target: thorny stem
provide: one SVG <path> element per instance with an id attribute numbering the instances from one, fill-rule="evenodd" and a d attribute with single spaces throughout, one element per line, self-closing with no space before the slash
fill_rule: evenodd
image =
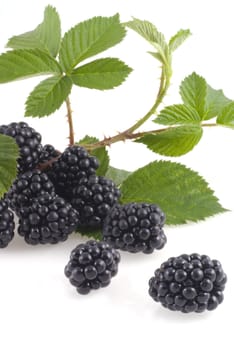
<path id="1" fill-rule="evenodd" d="M 161 103 L 164 97 L 165 96 L 170 85 L 170 79 L 172 74 L 171 67 L 166 66 L 168 65 L 163 65 L 160 79 L 160 83 L 156 99 L 153 105 L 149 111 L 138 121 L 132 126 L 124 131 L 114 136 L 106 138 L 100 141 L 93 144 L 85 145 L 83 146 L 85 147 L 89 150 L 93 150 L 104 146 L 109 146 L 114 143 L 121 141 L 124 141 L 128 139 L 134 139 L 138 136 L 135 135 L 141 134 L 139 135 L 143 135 L 146 133 L 142 133 L 134 134 L 134 130 L 135 131 L 147 121 L 156 111 L 158 107 Z"/>
<path id="2" fill-rule="evenodd" d="M 73 125 L 72 112 L 71 105 L 69 97 L 66 99 L 67 115 L 69 127 L 69 144 L 70 146 L 74 145 L 75 141 L 74 143 L 74 130 Z"/>
<path id="3" fill-rule="evenodd" d="M 114 143 L 120 141 L 130 140 L 133 139 L 137 139 L 147 135 L 153 134 L 155 135 L 166 131 L 174 128 L 176 126 L 169 126 L 171 127 L 141 132 L 124 134 L 122 133 L 114 137 L 110 137 L 106 138 L 105 139 L 94 144 L 90 144 L 82 145 L 89 151 L 102 147 L 109 146 Z M 217 124 L 213 123 L 204 123 L 199 126 L 204 127 L 211 127 L 218 126 Z"/>
<path id="4" fill-rule="evenodd" d="M 129 128 L 124 131 L 119 133 L 116 135 L 111 137 L 107 137 L 100 141 L 96 142 L 92 144 L 83 144 L 82 146 L 86 148 L 89 151 L 110 145 L 120 141 L 135 139 L 151 134 L 155 135 L 173 128 L 176 126 L 171 126 L 167 128 L 153 130 L 141 132 L 134 132 L 138 129 L 154 114 L 156 113 L 158 107 L 162 102 L 167 92 L 170 85 L 170 80 L 172 75 L 171 60 L 170 63 L 166 63 L 162 65 L 162 69 L 161 74 L 159 87 L 155 102 L 149 111 L 139 120 Z M 69 97 L 66 100 L 68 122 L 69 124 L 69 135 L 70 145 L 74 145 L 74 134 L 72 118 L 72 112 Z M 206 127 L 217 126 L 217 124 L 203 123 L 200 127 Z"/>
<path id="5" fill-rule="evenodd" d="M 37 167 L 37 169 L 42 170 L 40 171 L 44 171 L 49 168 L 50 168 L 55 161 L 57 161 L 61 153 L 60 151 L 58 156 L 51 159 L 43 163 L 39 163 Z"/>
<path id="6" fill-rule="evenodd" d="M 131 127 L 124 132 L 122 132 L 128 134 L 133 132 L 139 128 L 142 125 L 156 112 L 157 108 L 161 103 L 164 97 L 165 96 L 170 84 L 170 76 L 167 77 L 166 73 L 165 72 L 165 68 L 163 65 L 160 79 L 160 83 L 158 93 L 155 102 L 151 108 L 146 114 L 144 117 L 143 117 Z"/>
<path id="7" fill-rule="evenodd" d="M 143 132 L 133 133 L 126 135 L 125 136 L 125 140 L 136 139 L 150 134 L 154 134 L 155 135 L 168 130 L 174 128 L 173 126 L 170 127 L 147 131 Z M 42 171 L 44 171 L 50 167 L 51 167 L 54 162 L 58 159 L 61 153 L 62 152 L 56 151 L 58 152 L 58 156 L 38 165 L 38 169 Z M 103 147 L 111 144 L 110 140 L 114 138 L 106 138 L 98 143 L 99 146 L 94 148 Z M 218 126 L 218 124 L 212 123 L 204 123 L 200 125 L 202 126 L 200 127 L 213 127 Z M 93 149 L 93 148 L 89 147 L 94 145 L 88 144 L 84 145 L 83 146 L 89 151 Z"/>

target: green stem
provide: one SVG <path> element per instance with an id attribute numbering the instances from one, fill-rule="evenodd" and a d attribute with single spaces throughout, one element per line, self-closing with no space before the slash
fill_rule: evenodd
<path id="1" fill-rule="evenodd" d="M 146 114 L 145 116 L 144 116 L 137 122 L 131 127 L 124 132 L 125 133 L 127 134 L 131 133 L 136 130 L 142 125 L 156 112 L 157 108 L 161 103 L 165 95 L 170 84 L 170 77 L 166 78 L 165 69 L 165 68 L 163 65 L 160 80 L 160 84 L 157 96 L 155 102 L 151 108 Z"/>
<path id="2" fill-rule="evenodd" d="M 128 139 L 134 139 L 135 137 L 134 131 L 135 131 L 147 121 L 156 111 L 158 107 L 161 103 L 166 94 L 168 89 L 170 85 L 170 80 L 172 73 L 171 67 L 167 67 L 166 65 L 163 65 L 160 79 L 160 83 L 157 95 L 155 102 L 149 111 L 139 120 L 133 125 L 129 128 L 122 132 L 114 136 L 106 138 L 98 142 L 93 144 L 85 145 L 87 149 L 91 150 L 105 146 L 109 146 L 114 143 L 121 141 L 124 141 Z"/>
<path id="3" fill-rule="evenodd" d="M 163 132 L 167 131 L 176 127 L 177 126 L 170 126 L 170 127 L 153 130 L 141 132 L 124 134 L 126 135 L 123 136 L 122 134 L 117 135 L 114 137 L 105 138 L 105 139 L 94 144 L 87 144 L 83 145 L 86 149 L 90 151 L 101 147 L 109 146 L 114 143 L 120 141 L 130 140 L 134 139 L 134 140 L 150 134 L 152 134 L 156 135 Z M 202 125 L 201 123 L 201 127 L 211 127 L 218 126 L 218 124 L 212 123 L 203 123 Z M 121 139 L 118 138 L 121 136 Z"/>
<path id="4" fill-rule="evenodd" d="M 128 135 L 130 136 L 129 139 L 137 139 L 147 135 L 153 134 L 156 135 L 163 132 L 168 131 L 170 129 L 172 129 L 177 127 L 179 126 L 169 126 L 171 127 L 164 128 L 153 130 L 143 132 L 133 133 L 132 135 Z M 200 125 L 202 126 L 200 127 L 211 127 L 218 126 L 217 124 L 213 123 L 205 123 Z"/>
<path id="5" fill-rule="evenodd" d="M 69 127 L 69 144 L 70 146 L 74 145 L 75 141 L 74 143 L 74 129 L 73 125 L 72 112 L 71 105 L 69 97 L 68 97 L 65 102 L 66 102 L 67 111 L 67 115 Z"/>

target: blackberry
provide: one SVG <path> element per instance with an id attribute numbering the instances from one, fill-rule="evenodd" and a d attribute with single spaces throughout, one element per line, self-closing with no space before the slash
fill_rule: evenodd
<path id="1" fill-rule="evenodd" d="M 53 196 L 47 193 L 45 193 L 40 196 L 33 199 L 30 207 L 22 207 L 19 212 L 19 222 L 18 233 L 24 237 L 25 241 L 29 244 L 35 245 L 40 243 L 42 244 L 49 243 L 53 244 L 67 239 L 69 234 L 76 228 L 79 221 L 79 213 L 68 203 L 62 198 L 57 196 Z"/>
<path id="2" fill-rule="evenodd" d="M 206 255 L 193 254 L 189 255 L 184 254 L 177 257 L 172 257 L 162 264 L 160 268 L 155 271 L 154 277 L 151 278 L 149 282 L 149 294 L 156 302 L 161 302 L 163 306 L 171 310 L 176 310 L 184 312 L 182 313 L 197 312 L 202 312 L 206 310 L 214 310 L 223 300 L 223 292 L 227 280 L 227 276 L 224 272 L 220 263 L 218 260 L 212 260 Z"/>
<path id="3" fill-rule="evenodd" d="M 77 186 L 73 188 L 71 198 L 71 203 L 73 207 L 79 211 L 80 215 L 80 220 L 81 226 L 86 227 L 100 227 L 113 206 L 118 200 L 120 196 L 120 192 L 119 190 L 112 181 L 104 177 L 100 176 L 91 175 L 89 178 L 85 177 L 81 178 Z"/>
<path id="4" fill-rule="evenodd" d="M 14 227 L 15 229 L 14 218 L 13 213 L 8 209 L 8 205 L 6 200 L 2 199 L 0 201 L 0 248 L 2 248 L 6 247 L 13 238 L 14 236 Z"/>
<path id="5" fill-rule="evenodd" d="M 8 125 L 4 125 L 0 126 L 0 134 L 8 135 L 14 138 L 19 147 L 20 151 L 20 156 L 18 160 L 18 168 L 19 172 L 24 172 L 31 169 L 35 168 L 39 161 L 41 154 L 42 150 L 41 139 L 41 135 L 32 128 L 25 122 L 21 122 L 17 123 L 15 122 Z"/>
<path id="6" fill-rule="evenodd" d="M 41 155 L 39 161 L 39 163 L 44 163 L 54 158 L 57 158 L 60 154 L 60 152 L 55 149 L 54 146 L 50 145 L 51 144 L 47 144 L 43 146 Z"/>
<path id="7" fill-rule="evenodd" d="M 75 286 L 78 293 L 83 294 L 87 294 L 93 289 L 98 289 L 101 287 L 105 287 L 110 284 L 111 278 L 117 274 L 118 270 L 118 264 L 120 260 L 120 256 L 119 252 L 112 248 L 107 243 L 99 241 L 90 240 L 83 244 L 79 244 L 71 253 L 69 261 L 65 268 L 65 274 L 69 279 L 71 284 Z"/>
<path id="8" fill-rule="evenodd" d="M 32 170 L 34 171 L 29 171 L 21 175 L 16 179 L 9 192 L 7 196 L 11 209 L 18 213 L 21 207 L 27 207 L 31 206 L 33 199 L 43 194 L 44 193 L 55 194 L 55 190 L 53 184 L 49 179 L 47 175 L 39 170 Z"/>
<path id="9" fill-rule="evenodd" d="M 165 216 L 161 209 L 155 205 L 144 203 L 131 203 L 124 205 L 117 205 L 113 207 L 103 224 L 103 239 L 112 245 L 113 247 L 134 253 L 138 252 L 151 253 L 156 249 L 162 249 L 166 242 L 166 237 L 162 228 L 165 220 Z"/>
<path id="10" fill-rule="evenodd" d="M 67 196 L 73 188 L 74 186 L 78 185 L 80 179 L 84 177 L 88 177 L 94 174 L 99 165 L 97 158 L 90 156 L 84 148 L 80 146 L 69 146 L 60 156 L 57 161 L 54 162 L 51 167 L 48 171 L 48 175 L 51 180 L 54 184 L 56 188 L 57 193 L 63 197 Z"/>

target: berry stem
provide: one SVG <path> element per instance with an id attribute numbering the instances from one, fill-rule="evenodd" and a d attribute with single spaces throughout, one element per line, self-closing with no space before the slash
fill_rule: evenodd
<path id="1" fill-rule="evenodd" d="M 75 141 L 74 143 L 74 129 L 73 125 L 72 112 L 71 105 L 69 97 L 68 97 L 65 102 L 66 102 L 67 111 L 67 115 L 69 127 L 69 144 L 70 146 L 74 145 Z"/>
<path id="2" fill-rule="evenodd" d="M 95 149 L 103 147 L 108 146 L 119 141 L 123 141 L 128 140 L 137 139 L 147 135 L 152 134 L 156 135 L 163 132 L 167 131 L 176 127 L 177 126 L 170 126 L 170 127 L 152 130 L 142 132 L 132 133 L 121 133 L 113 137 L 108 137 L 104 139 L 103 140 L 93 144 L 85 144 L 81 146 L 85 147 L 88 151 L 91 151 Z M 200 127 L 211 127 L 218 126 L 217 124 L 213 123 L 204 123 L 200 125 L 202 126 Z"/>
<path id="3" fill-rule="evenodd" d="M 145 116 L 144 116 L 137 122 L 131 127 L 124 132 L 127 134 L 131 134 L 147 121 L 156 111 L 158 107 L 161 103 L 164 97 L 165 96 L 170 85 L 171 72 L 170 74 L 165 73 L 167 72 L 164 65 L 163 67 L 162 65 L 162 70 L 160 79 L 160 83 L 159 88 L 155 102 L 151 108 L 146 114 Z"/>
<path id="4" fill-rule="evenodd" d="M 139 120 L 129 128 L 122 132 L 121 132 L 114 136 L 106 138 L 98 142 L 87 145 L 83 145 L 89 150 L 93 150 L 105 146 L 109 146 L 114 143 L 121 141 L 124 141 L 128 139 L 135 139 L 148 133 L 157 133 L 166 130 L 164 129 L 156 131 L 137 133 L 133 133 L 141 126 L 154 114 L 155 114 L 158 107 L 162 102 L 167 92 L 170 85 L 170 80 L 172 75 L 172 71 L 171 66 L 164 64 L 161 69 L 162 69 L 161 74 L 159 87 L 156 99 L 153 105 L 149 111 Z"/>
<path id="5" fill-rule="evenodd" d="M 43 163 L 39 163 L 37 167 L 36 168 L 42 171 L 44 171 L 50 167 L 51 167 L 54 162 L 57 161 L 61 153 L 60 151 L 58 156 L 47 161 Z"/>

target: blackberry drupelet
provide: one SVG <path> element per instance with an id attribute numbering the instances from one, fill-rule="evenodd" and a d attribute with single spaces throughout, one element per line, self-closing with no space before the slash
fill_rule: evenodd
<path id="1" fill-rule="evenodd" d="M 65 274 L 69 279 L 71 284 L 75 286 L 78 293 L 83 294 L 88 294 L 92 289 L 95 290 L 101 287 L 105 287 L 110 284 L 111 278 L 117 274 L 118 270 L 118 264 L 120 260 L 120 255 L 118 251 L 110 247 L 108 243 L 99 241 L 90 240 L 83 244 L 79 244 L 71 253 L 69 261 L 65 268 Z"/>
<path id="2" fill-rule="evenodd" d="M 45 193 L 47 193 L 55 195 L 55 191 L 54 187 L 52 183 L 49 179 L 47 175 L 39 170 L 32 170 L 34 171 L 29 171 L 21 175 L 16 179 L 11 188 L 7 196 L 11 209 L 15 211 L 18 215 L 20 208 L 27 207 L 31 206 L 33 199 Z"/>
<path id="3" fill-rule="evenodd" d="M 54 146 L 50 145 L 51 144 L 47 144 L 43 146 L 41 155 L 39 161 L 39 163 L 44 163 L 54 158 L 57 158 L 60 154 L 60 152 L 55 149 Z"/>
<path id="4" fill-rule="evenodd" d="M 69 193 L 70 193 L 74 186 L 78 185 L 80 179 L 84 177 L 88 177 L 94 174 L 99 165 L 97 158 L 90 156 L 88 152 L 84 148 L 80 146 L 68 146 L 65 150 L 60 156 L 57 161 L 54 162 L 51 167 L 48 171 L 48 175 L 51 180 L 55 186 L 57 193 L 63 197 L 67 197 Z"/>
<path id="5" fill-rule="evenodd" d="M 0 201 L 0 248 L 5 248 L 10 242 L 13 238 L 14 236 L 14 230 L 15 226 L 14 221 L 14 216 L 12 212 L 8 209 L 8 205 L 6 200 L 2 199 Z"/>
<path id="6" fill-rule="evenodd" d="M 80 215 L 80 220 L 81 226 L 85 227 L 89 227 L 96 228 L 100 227 L 113 206 L 116 204 L 120 196 L 120 191 L 111 180 L 101 176 L 91 175 L 89 178 L 85 177 L 81 178 L 77 186 L 73 188 L 71 198 L 71 203 L 73 207 L 79 211 Z"/>
<path id="7" fill-rule="evenodd" d="M 41 154 L 42 150 L 41 139 L 41 135 L 32 128 L 25 122 L 21 122 L 17 123 L 15 122 L 8 125 L 4 125 L 0 126 L 0 134 L 4 134 L 14 138 L 19 147 L 20 151 L 20 156 L 18 160 L 18 168 L 19 172 L 24 172 L 31 169 L 35 168 L 39 161 Z"/>
<path id="8" fill-rule="evenodd" d="M 72 233 L 79 223 L 79 213 L 68 203 L 62 198 L 57 196 L 53 196 L 47 193 L 43 193 L 40 197 L 34 198 L 30 207 L 22 207 L 19 212 L 19 224 L 18 233 L 23 236 L 26 242 L 33 245 L 49 243 L 53 244 L 67 239 L 69 234 Z"/>
<path id="9" fill-rule="evenodd" d="M 214 310 L 223 300 L 223 292 L 227 279 L 227 277 L 222 268 L 220 262 L 216 260 L 212 260 L 206 255 L 193 254 L 189 255 L 184 254 L 177 257 L 172 257 L 162 264 L 160 268 L 155 271 L 154 277 L 151 278 L 149 282 L 149 294 L 156 302 L 161 302 L 163 306 L 171 310 L 177 310 L 184 313 L 195 312 L 202 312 L 206 310 Z"/>
<path id="10" fill-rule="evenodd" d="M 162 249 L 167 241 L 166 237 L 162 228 L 165 221 L 165 215 L 158 206 L 152 204 L 142 203 L 130 203 L 125 205 L 117 205 L 113 207 L 103 224 L 103 239 L 116 248 L 131 252 L 131 253 L 142 252 L 147 254 L 152 253 L 156 249 Z"/>

